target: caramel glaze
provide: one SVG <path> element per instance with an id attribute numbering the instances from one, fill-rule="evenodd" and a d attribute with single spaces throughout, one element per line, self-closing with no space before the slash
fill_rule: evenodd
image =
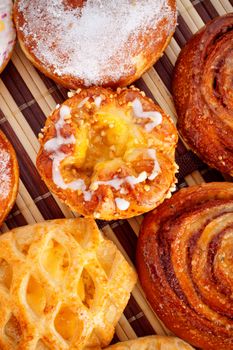
<path id="1" fill-rule="evenodd" d="M 228 174 L 233 175 L 233 105 L 232 81 L 233 69 L 233 53 L 232 49 L 233 35 L 233 12 L 224 16 L 215 19 L 211 21 L 188 42 L 181 52 L 175 67 L 173 82 L 173 92 L 174 100 L 178 115 L 178 128 L 182 135 L 193 151 L 199 155 L 208 165 Z"/>
<path id="2" fill-rule="evenodd" d="M 177 335 L 197 347 L 208 350 L 233 349 L 233 303 L 232 299 L 233 285 L 232 281 L 233 205 L 233 185 L 229 183 L 210 183 L 180 190 L 171 199 L 167 200 L 155 210 L 147 215 L 143 222 L 139 237 L 137 249 L 137 267 L 141 284 L 152 307 L 167 327 Z"/>

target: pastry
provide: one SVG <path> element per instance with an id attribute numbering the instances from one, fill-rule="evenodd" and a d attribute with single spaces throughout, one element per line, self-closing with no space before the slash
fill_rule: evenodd
<path id="1" fill-rule="evenodd" d="M 106 350 L 194 350 L 192 347 L 183 341 L 179 339 L 174 337 L 158 336 L 146 336 L 148 337 L 144 337 L 115 344 L 107 348 Z"/>
<path id="2" fill-rule="evenodd" d="M 13 8 L 13 4 L 12 0 L 0 0 L 0 73 L 1 73 L 7 64 L 10 58 L 13 51 L 14 46 L 16 37 L 15 29 L 13 24 L 12 17 Z"/>
<path id="3" fill-rule="evenodd" d="M 12 208 L 15 202 L 18 190 L 19 172 L 17 160 L 15 152 L 12 146 L 1 130 L 0 132 L 0 225 L 2 224 L 5 218 Z"/>
<path id="4" fill-rule="evenodd" d="M 233 283 L 232 279 L 233 265 L 232 261 L 233 241 L 233 184 L 220 182 L 200 185 L 182 189 L 147 216 L 142 225 L 137 250 L 137 265 L 140 281 L 148 299 L 152 307 L 167 327 L 177 335 L 196 347 L 207 350 L 233 349 Z"/>
<path id="5" fill-rule="evenodd" d="M 173 84 L 173 92 L 174 100 L 178 115 L 178 129 L 193 151 L 204 161 L 210 166 L 224 173 L 233 174 L 233 125 L 232 121 L 233 109 L 232 79 L 233 69 L 233 55 L 232 51 L 233 33 L 233 12 L 224 16 L 216 18 L 211 21 L 188 42 L 182 50 L 176 63 Z"/>
<path id="6" fill-rule="evenodd" d="M 147 69 L 151 67 L 162 54 L 169 42 L 176 26 L 176 5 L 175 0 L 110 0 L 106 1 L 100 0 L 55 0 L 51 1 L 43 0 L 16 0 L 14 16 L 20 44 L 25 54 L 38 69 L 58 83 L 70 88 L 75 89 L 80 86 L 90 86 L 97 85 L 113 87 L 129 85 L 143 74 Z"/>
<path id="7" fill-rule="evenodd" d="M 136 281 L 136 274 L 123 257 L 116 247 L 111 241 L 104 239 L 93 220 L 81 218 L 77 219 L 60 219 L 18 228 L 0 236 L 0 350 L 46 350 L 97 349 L 109 345 L 114 333 L 114 328 L 120 317 L 128 301 L 132 289 Z"/>
<path id="8" fill-rule="evenodd" d="M 111 90 L 97 87 L 81 90 L 54 111 L 47 120 L 43 133 L 40 137 L 41 147 L 37 159 L 37 167 L 43 179 L 49 188 L 53 192 L 73 210 L 87 217 L 93 217 L 108 220 L 131 217 L 149 211 L 155 207 L 168 196 L 174 187 L 176 166 L 174 159 L 174 153 L 177 140 L 177 133 L 174 125 L 170 118 L 155 104 L 136 88 L 126 89 L 118 89 L 116 93 Z"/>

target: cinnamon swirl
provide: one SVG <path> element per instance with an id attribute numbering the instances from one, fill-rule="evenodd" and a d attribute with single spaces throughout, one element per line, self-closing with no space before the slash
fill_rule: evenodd
<path id="1" fill-rule="evenodd" d="M 233 184 L 227 183 L 210 183 L 181 190 L 147 216 L 142 225 L 137 250 L 137 265 L 140 279 L 146 295 L 154 310 L 165 324 L 169 328 L 176 334 L 196 347 L 207 350 L 233 349 L 233 261 L 232 257 L 233 247 Z"/>
<path id="2" fill-rule="evenodd" d="M 182 50 L 176 64 L 173 85 L 173 94 L 178 116 L 178 129 L 193 151 L 199 155 L 208 165 L 233 176 L 233 99 L 232 86 L 233 64 L 233 52 L 232 48 L 233 38 L 233 12 L 224 16 L 215 19 L 211 21 L 199 32 L 190 40 Z"/>

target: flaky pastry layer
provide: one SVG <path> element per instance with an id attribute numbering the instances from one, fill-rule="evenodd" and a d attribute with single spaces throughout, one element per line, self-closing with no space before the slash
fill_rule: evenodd
<path id="1" fill-rule="evenodd" d="M 108 346 L 113 336 L 115 327 L 128 301 L 132 289 L 136 281 L 136 274 L 126 261 L 113 243 L 103 237 L 92 219 L 61 219 L 18 228 L 0 236 L 0 349 L 5 350 L 46 350 L 97 349 Z"/>
<path id="2" fill-rule="evenodd" d="M 136 339 L 123 342 L 115 344 L 107 348 L 106 350 L 192 350 L 193 348 L 189 345 L 180 339 L 174 337 L 158 336 L 148 336 L 146 337 L 138 338 Z"/>

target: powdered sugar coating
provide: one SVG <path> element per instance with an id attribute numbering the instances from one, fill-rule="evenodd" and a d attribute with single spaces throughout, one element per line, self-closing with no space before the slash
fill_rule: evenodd
<path id="1" fill-rule="evenodd" d="M 0 148 L 0 199 L 5 199 L 9 194 L 11 187 L 11 167 L 10 160 L 11 162 L 10 154 L 5 150 Z"/>
<path id="2" fill-rule="evenodd" d="M 174 25 L 174 12 L 165 0 L 87 0 L 83 8 L 69 8 L 64 6 L 64 0 L 20 0 L 18 4 L 19 11 L 23 14 L 25 22 L 21 29 L 26 45 L 31 44 L 32 52 L 42 63 L 46 67 L 59 76 L 67 75 L 82 79 L 86 86 L 102 84 L 109 80 L 117 81 L 123 76 L 130 75 L 135 64 L 136 56 L 145 50 L 145 44 L 140 38 L 158 29 L 158 25 L 162 19 L 166 18 L 165 29 L 169 35 Z M 149 46 L 154 44 L 149 40 L 145 43 Z"/>
<path id="3" fill-rule="evenodd" d="M 0 71 L 2 66 L 6 66 L 4 64 L 6 60 L 7 60 L 14 46 L 16 35 L 12 19 L 12 12 L 13 4 L 12 0 L 0 0 Z"/>

